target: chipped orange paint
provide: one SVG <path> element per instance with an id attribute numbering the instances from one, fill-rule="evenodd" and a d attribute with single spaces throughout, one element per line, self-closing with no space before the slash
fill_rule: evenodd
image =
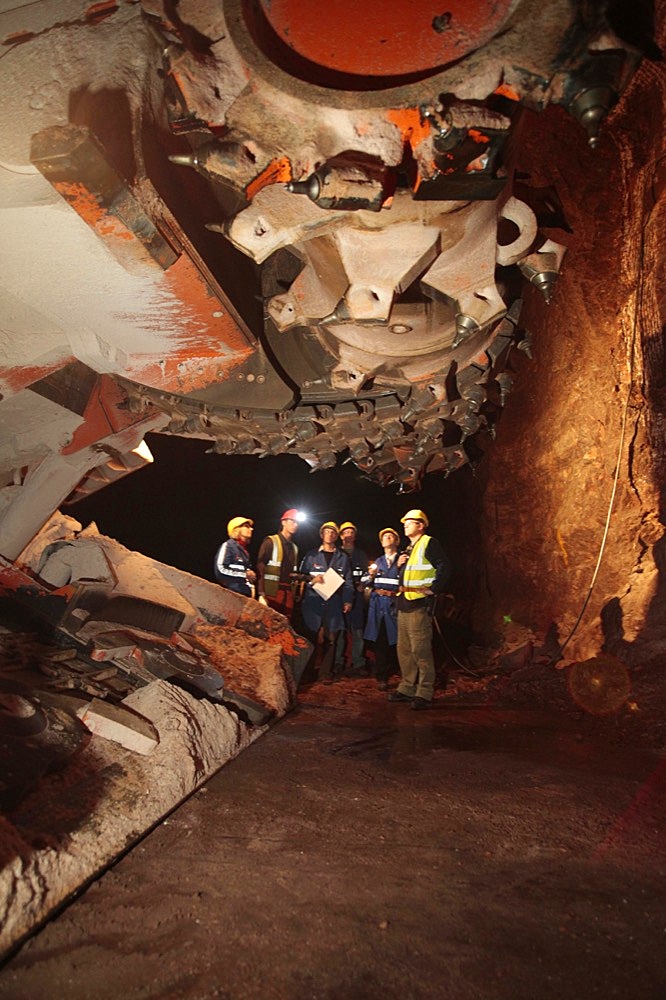
<path id="1" fill-rule="evenodd" d="M 144 270 L 151 268 L 161 274 L 161 266 L 151 255 L 147 248 L 127 225 L 123 219 L 113 214 L 107 207 L 100 203 L 100 198 L 79 182 L 57 181 L 52 185 L 80 217 L 105 244 L 107 248 L 124 268 L 139 262 Z"/>
<path id="2" fill-rule="evenodd" d="M 54 186 L 85 222 L 111 247 L 116 241 L 132 247 L 147 265 L 154 264 L 156 294 L 152 314 L 145 308 L 138 308 L 136 313 L 117 316 L 133 325 L 138 323 L 154 331 L 160 336 L 163 345 L 159 355 L 148 358 L 141 351 L 140 339 L 123 373 L 128 377 L 152 387 L 182 393 L 188 393 L 228 379 L 234 368 L 249 358 L 253 350 L 253 339 L 245 333 L 231 306 L 220 298 L 197 265 L 185 252 L 167 269 L 163 270 L 150 258 L 143 244 L 121 219 L 108 213 L 93 194 L 80 183 L 58 182 Z"/>
<path id="3" fill-rule="evenodd" d="M 473 139 L 476 143 L 488 144 L 490 140 L 488 136 L 478 130 L 479 129 L 471 128 L 467 130 L 469 137 Z"/>
<path id="4" fill-rule="evenodd" d="M 132 243 L 136 242 L 136 237 L 134 233 L 130 231 L 122 220 L 112 215 L 108 215 L 97 225 L 96 230 L 100 237 L 106 240 L 117 239 L 123 242 Z"/>
<path id="5" fill-rule="evenodd" d="M 73 355 L 68 354 L 48 365 L 39 366 L 35 365 L 20 367 L 0 367 L 0 384 L 15 393 L 16 393 L 74 361 Z"/>
<path id="6" fill-rule="evenodd" d="M 76 592 L 76 585 L 69 584 L 53 589 L 49 589 L 37 578 L 33 574 L 28 565 L 17 563 L 10 563 L 0 556 L 0 594 L 22 593 L 31 598 L 39 599 L 56 597 L 62 598 L 65 603 L 71 601 Z"/>
<path id="7" fill-rule="evenodd" d="M 28 589 L 31 596 L 37 597 L 46 596 L 47 592 L 39 581 L 29 574 L 28 570 L 21 565 L 7 562 L 4 557 L 0 557 L 0 594 L 10 594 L 19 592 Z"/>
<path id="8" fill-rule="evenodd" d="M 274 159 L 246 188 L 246 197 L 251 201 L 261 189 L 271 184 L 278 183 L 286 183 L 293 179 L 291 164 L 290 160 L 286 156 L 278 159 Z"/>
<path id="9" fill-rule="evenodd" d="M 159 362 L 154 360 L 149 363 L 142 358 L 137 359 L 137 364 L 132 363 L 131 373 L 127 376 L 145 385 L 165 391 L 170 391 L 181 394 L 186 394 L 234 378 L 233 372 L 247 357 L 234 356 L 230 358 L 219 358 L 211 359 L 192 354 L 185 360 L 179 361 L 174 358 L 165 358 Z"/>
<path id="10" fill-rule="evenodd" d="M 62 449 L 62 455 L 72 454 L 126 428 L 143 423 L 153 415 L 151 411 L 138 414 L 133 413 L 124 406 L 127 399 L 126 395 L 119 385 L 108 375 L 100 375 L 96 381 L 83 413 L 83 422 L 74 432 L 71 443 Z"/>
<path id="11" fill-rule="evenodd" d="M 494 94 L 505 97 L 516 102 L 520 100 L 520 96 L 516 90 L 507 84 L 503 83 L 495 89 Z"/>
<path id="12" fill-rule="evenodd" d="M 408 108 L 406 109 L 391 109 L 386 112 L 387 119 L 399 129 L 404 143 L 408 143 L 414 149 L 431 134 L 430 124 L 422 119 L 420 111 L 416 108 Z"/>
<path id="13" fill-rule="evenodd" d="M 139 356 L 132 357 L 130 377 L 152 387 L 184 393 L 191 392 L 228 379 L 235 368 L 249 358 L 253 351 L 253 346 L 236 320 L 232 309 L 223 304 L 187 254 L 182 254 L 174 264 L 162 274 L 159 284 L 167 293 L 152 316 L 150 325 L 163 336 L 164 350 L 161 358 L 146 359 Z M 138 317 L 145 325 L 145 316 Z"/>
<path id="14" fill-rule="evenodd" d="M 244 354 L 249 351 L 248 339 L 234 319 L 229 308 L 225 308 L 220 302 L 219 298 L 187 255 L 183 254 L 164 274 L 165 283 L 181 304 L 189 308 L 193 316 L 206 324 L 209 339 L 208 348 L 202 351 L 203 356 L 219 353 L 220 339 L 231 352 Z M 195 336 L 196 343 L 201 343 L 200 333 Z M 222 313 L 222 316 L 212 317 L 213 312 Z"/>
<path id="15" fill-rule="evenodd" d="M 398 127 L 404 145 L 409 145 L 413 151 L 431 134 L 430 122 L 422 120 L 420 111 L 416 108 L 407 109 L 391 109 L 386 112 L 386 116 L 389 122 Z M 420 169 L 416 174 L 412 188 L 413 192 L 417 192 L 424 178 Z M 436 164 L 432 160 L 428 165 L 432 176 L 437 172 Z"/>
<path id="16" fill-rule="evenodd" d="M 68 603 L 75 597 L 77 590 L 77 586 L 70 584 L 66 584 L 51 591 L 49 596 L 55 596 L 64 598 Z"/>
<path id="17" fill-rule="evenodd" d="M 107 212 L 100 204 L 97 198 L 82 184 L 78 182 L 54 181 L 53 186 L 89 226 L 96 228 L 107 216 Z"/>
<path id="18" fill-rule="evenodd" d="M 109 212 L 92 192 L 81 183 L 73 182 L 56 181 L 53 186 L 84 221 L 104 239 L 118 239 L 124 242 L 136 241 L 136 236 L 127 227 L 123 221 Z"/>
<path id="19" fill-rule="evenodd" d="M 486 154 L 483 154 L 474 160 L 468 163 L 464 168 L 466 173 L 482 172 L 487 168 L 487 158 Z"/>

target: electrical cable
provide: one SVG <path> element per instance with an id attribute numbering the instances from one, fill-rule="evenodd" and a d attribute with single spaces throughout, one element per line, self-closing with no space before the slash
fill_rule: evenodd
<path id="1" fill-rule="evenodd" d="M 445 638 L 436 613 L 437 598 L 435 598 L 435 605 L 433 609 L 432 620 L 436 630 L 443 644 L 447 654 L 462 671 L 477 679 L 481 679 L 481 675 L 471 669 L 462 663 L 458 659 L 453 653 L 448 643 Z"/>
<path id="2" fill-rule="evenodd" d="M 461 670 L 476 679 L 481 679 L 481 675 L 465 665 L 458 660 L 451 650 L 449 645 L 444 637 L 441 627 L 437 619 L 433 615 L 433 620 L 437 631 L 444 646 L 446 653 Z"/>

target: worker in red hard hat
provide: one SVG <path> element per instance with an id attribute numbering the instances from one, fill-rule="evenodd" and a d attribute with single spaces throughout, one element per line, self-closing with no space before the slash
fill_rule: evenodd
<path id="1" fill-rule="evenodd" d="M 262 541 L 257 558 L 257 590 L 258 600 L 291 619 L 294 605 L 293 576 L 298 564 L 298 548 L 293 539 L 301 522 L 305 519 L 305 515 L 296 508 L 291 508 L 282 513 L 280 531 L 276 534 L 267 536 Z"/>
<path id="2" fill-rule="evenodd" d="M 255 597 L 255 590 L 256 574 L 252 568 L 249 550 L 249 544 L 252 538 L 254 523 L 252 519 L 241 516 L 230 518 L 227 526 L 228 538 L 220 547 L 216 555 L 214 571 L 216 580 L 224 587 L 248 597 Z"/>

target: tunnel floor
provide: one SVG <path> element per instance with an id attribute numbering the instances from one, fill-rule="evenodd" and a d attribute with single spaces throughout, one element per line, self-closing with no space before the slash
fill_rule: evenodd
<path id="1" fill-rule="evenodd" d="M 54 997 L 143 1000 L 171 997 L 191 1000 L 315 1000 L 446 997 L 455 1000 L 584 1000 L 597 997 L 654 1000 L 666 998 L 666 760 L 656 752 L 609 745 L 564 716 L 453 704 L 438 698 L 430 711 L 415 713 L 406 705 L 388 703 L 369 678 L 304 689 L 297 709 L 223 769 L 22 947 L 0 972 L 0 999 L 50 1000 Z"/>

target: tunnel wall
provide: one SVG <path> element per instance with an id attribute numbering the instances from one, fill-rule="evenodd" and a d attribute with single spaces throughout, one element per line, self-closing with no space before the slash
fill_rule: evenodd
<path id="1" fill-rule="evenodd" d="M 533 339 L 533 359 L 520 358 L 514 392 L 500 422 L 496 443 L 484 462 L 482 554 L 476 580 L 473 623 L 487 637 L 496 636 L 506 615 L 561 643 L 568 638 L 589 596 L 585 611 L 564 653 L 567 659 L 585 658 L 604 649 L 635 663 L 656 657 L 666 649 L 665 520 L 666 424 L 665 326 L 666 318 L 666 162 L 665 135 L 666 77 L 663 62 L 645 61 L 610 117 L 596 150 L 589 149 L 583 129 L 559 107 L 528 118 L 517 169 L 528 175 L 527 183 L 549 197 L 550 187 L 558 193 L 571 234 L 554 228 L 549 233 L 569 247 L 550 306 L 533 287 L 526 292 L 523 320 Z M 608 532 L 594 586 L 590 589 L 603 539 L 619 454 L 619 474 Z M 657 40 L 663 51 L 666 4 L 660 3 Z"/>

